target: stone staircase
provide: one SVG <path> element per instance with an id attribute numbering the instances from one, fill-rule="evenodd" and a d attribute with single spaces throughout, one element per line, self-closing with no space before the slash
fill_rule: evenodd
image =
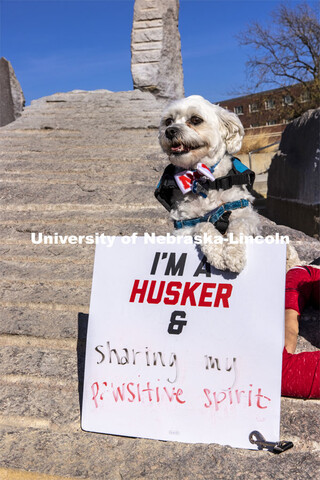
<path id="1" fill-rule="evenodd" d="M 18 120 L 0 129 L 1 193 L 1 229 L 0 258 L 1 262 L 0 385 L 0 480 L 74 478 L 120 480 L 147 479 L 151 480 L 266 479 L 316 478 L 316 456 L 319 451 L 319 429 L 315 421 L 320 402 L 283 399 L 281 438 L 295 441 L 295 449 L 276 457 L 264 452 L 244 451 L 216 445 L 192 445 L 92 434 L 80 430 L 80 404 L 87 315 L 89 307 L 94 251 L 93 245 L 36 245 L 31 243 L 31 232 L 53 235 L 91 235 L 97 232 L 109 235 L 142 234 L 146 231 L 164 234 L 171 228 L 165 210 L 154 200 L 153 191 L 166 162 L 157 142 L 157 128 L 163 103 L 149 94 L 138 91 L 113 93 L 105 91 L 59 93 L 33 102 Z"/>

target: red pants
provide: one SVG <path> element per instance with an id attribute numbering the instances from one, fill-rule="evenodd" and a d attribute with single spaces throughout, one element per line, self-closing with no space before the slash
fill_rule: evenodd
<path id="1" fill-rule="evenodd" d="M 289 354 L 284 347 L 283 355 L 282 376 L 282 381 L 281 394 L 285 396 L 301 398 L 315 398 L 320 399 L 320 351 L 309 352 L 305 352 L 297 354 Z"/>

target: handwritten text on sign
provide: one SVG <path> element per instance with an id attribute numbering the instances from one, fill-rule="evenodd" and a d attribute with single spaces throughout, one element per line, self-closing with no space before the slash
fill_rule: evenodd
<path id="1" fill-rule="evenodd" d="M 111 250 L 103 245 L 97 245 L 92 291 L 86 355 L 82 426 L 84 430 L 123 435 L 197 443 L 199 442 L 228 444 L 234 446 L 253 448 L 247 437 L 252 430 L 259 430 L 268 439 L 276 441 L 279 437 L 281 353 L 283 344 L 284 275 L 285 249 L 283 245 L 250 245 L 246 269 L 239 275 L 213 270 L 194 245 L 144 245 L 140 237 L 135 245 L 123 245 L 118 238 Z"/>

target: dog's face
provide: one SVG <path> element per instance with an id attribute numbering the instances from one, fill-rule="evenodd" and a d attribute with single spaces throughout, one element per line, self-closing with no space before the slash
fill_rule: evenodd
<path id="1" fill-rule="evenodd" d="M 159 136 L 159 142 L 164 152 L 168 154 L 170 162 L 178 166 L 185 168 L 191 168 L 204 159 L 207 166 L 213 165 L 216 161 L 221 159 L 226 153 L 233 154 L 240 150 L 244 131 L 241 123 L 237 116 L 218 106 L 211 103 L 200 96 L 195 95 L 173 102 L 164 113 L 160 123 Z"/>

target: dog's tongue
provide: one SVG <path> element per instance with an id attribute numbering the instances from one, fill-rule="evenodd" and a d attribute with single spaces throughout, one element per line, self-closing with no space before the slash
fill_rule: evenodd
<path id="1" fill-rule="evenodd" d="M 171 151 L 177 153 L 185 151 L 187 151 L 187 148 L 183 147 L 185 146 L 181 144 L 178 146 L 173 146 L 171 147 Z"/>

